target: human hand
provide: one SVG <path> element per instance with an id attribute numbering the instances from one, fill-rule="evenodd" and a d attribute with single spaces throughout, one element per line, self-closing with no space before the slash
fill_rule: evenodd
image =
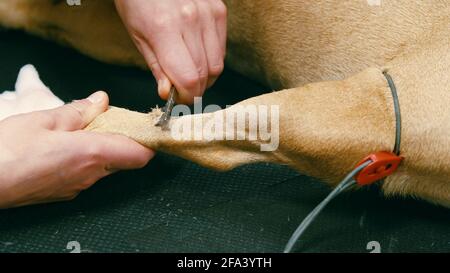
<path id="1" fill-rule="evenodd" d="M 101 178 L 119 170 L 139 168 L 144 166 L 154 156 L 152 151 L 125 137 L 117 135 L 93 133 L 82 130 L 97 116 L 105 111 L 108 107 L 109 101 L 105 92 L 97 92 L 87 99 L 74 102 L 52 110 L 34 112 L 10 117 L 0 122 L 0 208 L 4 208 L 73 199 L 80 192 L 88 188 Z"/>
<path id="2" fill-rule="evenodd" d="M 178 90 L 178 103 L 192 103 L 194 97 L 203 95 L 204 91 L 214 83 L 223 70 L 226 47 L 226 5 L 220 0 L 115 0 L 117 10 L 137 47 L 144 57 L 158 83 L 158 92 L 161 98 L 167 99 L 172 82 Z"/>

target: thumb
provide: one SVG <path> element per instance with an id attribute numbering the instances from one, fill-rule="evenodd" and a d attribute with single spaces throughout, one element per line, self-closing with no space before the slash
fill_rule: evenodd
<path id="1" fill-rule="evenodd" d="M 107 110 L 109 103 L 109 99 L 107 94 L 102 91 L 98 91 L 91 95 L 87 98 L 82 100 L 77 100 L 58 108 L 48 111 L 54 120 L 53 129 L 57 130 L 72 131 L 84 129 L 90 123 L 99 115 Z"/>

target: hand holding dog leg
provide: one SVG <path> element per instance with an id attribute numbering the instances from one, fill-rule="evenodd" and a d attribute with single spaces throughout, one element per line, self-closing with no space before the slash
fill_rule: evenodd
<path id="1" fill-rule="evenodd" d="M 72 199 L 80 192 L 88 188 L 101 178 L 121 169 L 130 169 L 143 167 L 153 155 L 152 151 L 123 136 L 85 132 L 81 130 L 97 116 L 106 110 L 108 106 L 108 96 L 103 92 L 97 92 L 87 99 L 74 102 L 53 110 L 43 111 L 9 117 L 0 123 L 0 208 L 14 207 L 26 205 Z"/>
<path id="2" fill-rule="evenodd" d="M 137 47 L 144 57 L 153 74 L 158 82 L 158 92 L 163 99 L 167 99 L 172 83 L 176 86 L 180 103 L 192 103 L 194 96 L 201 96 L 208 87 L 212 85 L 223 70 L 226 45 L 226 8 L 221 0 L 115 0 L 117 10 Z"/>

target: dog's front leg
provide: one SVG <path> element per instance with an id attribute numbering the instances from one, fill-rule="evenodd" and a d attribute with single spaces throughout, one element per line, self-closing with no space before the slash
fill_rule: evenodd
<path id="1" fill-rule="evenodd" d="M 154 125 L 159 117 L 159 110 L 148 114 L 138 113 L 114 107 L 97 118 L 87 129 L 100 132 L 108 132 L 126 135 L 151 148 L 177 155 L 207 167 L 222 170 L 227 170 L 243 164 L 264 161 L 290 165 L 303 173 L 334 183 L 344 176 L 357 162 L 370 153 L 382 150 L 391 151 L 394 145 L 395 125 L 395 118 L 391 93 L 380 69 L 369 69 L 344 81 L 317 83 L 298 88 L 271 93 L 249 99 L 224 110 L 213 113 L 184 116 L 171 121 L 171 130 L 164 131 Z M 239 116 L 244 117 L 244 122 L 237 122 Z M 257 115 L 249 114 L 255 108 Z"/>
<path id="2" fill-rule="evenodd" d="M 272 151 L 266 151 L 261 148 L 265 141 L 249 139 L 251 126 L 236 127 L 236 135 L 247 136 L 244 140 L 235 139 L 191 138 L 178 139 L 176 133 L 181 124 L 202 124 L 194 127 L 192 134 L 203 132 L 204 127 L 216 118 L 213 113 L 179 117 L 171 122 L 171 130 L 164 131 L 154 125 L 159 117 L 160 111 L 145 114 L 114 108 L 99 116 L 87 129 L 100 132 L 118 133 L 128 136 L 153 149 L 167 152 L 218 170 L 227 170 L 242 164 L 263 161 L 289 165 L 303 173 L 319 178 L 331 184 L 337 183 L 363 158 L 372 153 L 380 151 L 392 151 L 395 145 L 396 119 L 392 94 L 382 69 L 371 68 L 342 81 L 314 83 L 301 87 L 272 93 L 249 99 L 234 106 L 218 112 L 224 116 L 231 112 L 235 112 L 236 107 L 254 106 L 279 107 L 278 119 L 257 118 L 257 122 L 270 120 L 271 135 L 275 137 L 278 129 L 279 145 Z M 405 158 L 399 169 L 383 182 L 383 189 L 386 195 L 412 196 L 450 207 L 450 185 L 448 181 L 450 174 L 448 146 L 449 116 L 447 84 L 445 74 L 450 55 L 440 54 L 433 62 L 443 68 L 437 72 L 433 67 L 424 71 L 424 65 L 429 63 L 429 54 L 424 50 L 413 54 L 411 58 L 403 58 L 393 62 L 385 67 L 392 76 L 398 87 L 402 117 L 402 144 L 401 153 Z M 250 125 L 252 120 L 247 115 L 246 124 Z M 424 78 L 418 75 L 418 71 L 427 76 Z M 223 124 L 230 123 L 224 119 Z"/>

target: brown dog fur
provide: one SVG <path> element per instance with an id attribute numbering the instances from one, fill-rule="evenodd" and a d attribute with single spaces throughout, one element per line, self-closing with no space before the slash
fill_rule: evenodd
<path id="1" fill-rule="evenodd" d="M 405 159 L 398 171 L 382 184 L 385 194 L 412 196 L 450 207 L 450 91 L 450 52 L 450 2 L 441 0 L 421 1 L 383 0 L 380 6 L 370 6 L 366 0 L 348 1 L 319 0 L 312 2 L 291 0 L 275 1 L 228 0 L 229 16 L 229 47 L 227 61 L 231 67 L 274 88 L 289 89 L 252 98 L 239 104 L 280 105 L 280 148 L 274 152 L 260 152 L 256 142 L 248 141 L 175 141 L 169 133 L 153 126 L 159 112 L 144 114 L 113 108 L 102 115 L 89 126 L 89 130 L 124 134 L 154 149 L 166 151 L 215 169 L 226 170 L 245 163 L 265 161 L 287 164 L 303 173 L 318 177 L 330 183 L 336 183 L 361 159 L 371 152 L 393 149 L 395 122 L 391 92 L 381 71 L 388 71 L 397 85 L 402 115 L 402 154 Z M 91 56 L 106 62 L 145 66 L 142 58 L 132 44 L 114 9 L 112 1 L 83 1 L 81 7 L 68 7 L 64 1 L 13 0 L 0 2 L 0 23 L 6 26 L 18 28 L 68 44 Z M 198 117 L 205 123 L 212 114 L 180 117 L 187 122 Z"/>

